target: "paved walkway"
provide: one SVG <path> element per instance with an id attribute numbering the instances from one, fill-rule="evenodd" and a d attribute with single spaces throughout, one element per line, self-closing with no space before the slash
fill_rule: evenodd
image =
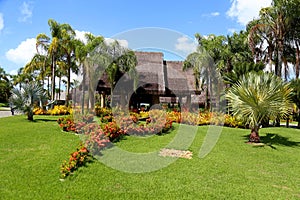
<path id="1" fill-rule="evenodd" d="M 0 118 L 12 116 L 12 114 L 10 110 L 0 110 Z M 17 112 L 13 113 L 16 115 L 20 115 L 22 113 Z"/>
<path id="2" fill-rule="evenodd" d="M 0 114 L 0 118 L 5 117 L 13 116 L 12 115 L 10 110 L 8 111 L 2 111 L 1 109 Z"/>

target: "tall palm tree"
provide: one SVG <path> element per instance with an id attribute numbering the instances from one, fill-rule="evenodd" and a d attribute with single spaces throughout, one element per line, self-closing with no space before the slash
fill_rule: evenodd
<path id="1" fill-rule="evenodd" d="M 296 104 L 298 111 L 297 110 L 297 115 L 298 127 L 300 127 L 300 79 L 293 79 L 291 82 L 291 87 L 293 88 L 292 97 L 292 101 Z"/>
<path id="2" fill-rule="evenodd" d="M 86 33 L 85 38 L 87 39 L 87 43 L 85 45 L 82 41 L 76 40 L 75 43 L 76 48 L 75 50 L 75 54 L 77 62 L 78 62 L 82 72 L 82 75 L 83 79 L 81 83 L 82 93 L 81 97 L 82 95 L 81 103 L 82 113 L 84 112 L 85 100 L 85 95 L 86 87 L 88 88 L 89 94 L 88 92 L 89 98 L 93 100 L 94 93 L 91 91 L 94 91 L 96 86 L 95 85 L 93 80 L 94 80 L 98 73 L 97 74 L 95 68 L 93 65 L 91 57 L 94 57 L 92 52 L 95 52 L 95 49 L 104 46 L 104 38 L 101 36 L 94 36 L 94 35 L 90 33 Z M 87 108 L 89 108 L 89 101 L 87 104 Z M 86 83 L 88 83 L 87 87 Z M 93 104 L 92 102 L 92 106 L 93 108 Z M 86 80 L 88 79 L 89 81 Z"/>
<path id="3" fill-rule="evenodd" d="M 105 71 L 106 75 L 107 74 L 111 89 L 111 97 L 113 96 L 113 92 L 116 85 L 122 76 L 126 73 L 132 81 L 133 83 L 133 90 L 135 90 L 137 85 L 138 76 L 137 72 L 135 68 L 137 64 L 137 59 L 133 51 L 120 45 L 120 44 L 116 39 L 115 41 L 109 44 L 108 44 L 106 49 L 104 49 L 103 55 L 105 56 L 100 58 L 100 61 L 97 69 L 100 71 Z M 121 99 L 120 100 L 121 106 L 125 106 L 124 103 L 125 102 L 124 98 L 127 92 L 123 90 L 121 95 Z M 112 102 L 111 100 L 111 104 L 112 106 Z"/>
<path id="4" fill-rule="evenodd" d="M 71 72 L 75 72 L 76 73 L 78 72 L 78 68 L 76 64 L 75 63 L 76 58 L 75 55 L 76 46 L 77 42 L 75 39 L 75 32 L 72 28 L 67 30 L 65 28 L 62 32 L 62 40 L 61 45 L 63 57 L 66 63 L 65 68 L 67 80 L 66 95 L 66 103 L 68 104 L 69 97 L 71 84 Z"/>
<path id="5" fill-rule="evenodd" d="M 36 39 L 37 40 L 36 45 L 36 46 L 38 53 L 42 53 L 42 54 L 46 52 L 48 57 L 51 58 L 51 74 L 52 72 L 51 84 L 52 88 L 51 89 L 51 100 L 54 100 L 55 96 L 55 82 L 57 62 L 62 55 L 61 52 L 63 36 L 64 34 L 69 33 L 73 31 L 72 27 L 68 24 L 61 24 L 52 19 L 48 19 L 48 26 L 49 24 L 51 34 L 51 38 L 44 34 L 43 33 L 38 35 Z"/>
<path id="6" fill-rule="evenodd" d="M 37 82 L 29 82 L 31 83 L 24 84 L 22 88 L 21 89 L 13 88 L 11 92 L 12 94 L 10 98 L 10 102 L 12 105 L 14 109 L 21 111 L 27 114 L 27 119 L 31 121 L 33 121 L 33 109 L 35 104 L 37 104 L 44 99 L 45 99 L 45 95 L 43 87 Z"/>
<path id="7" fill-rule="evenodd" d="M 272 6 L 265 8 L 260 9 L 260 18 L 256 20 L 251 21 L 248 25 L 249 35 L 249 43 L 252 49 L 253 55 L 260 55 L 260 61 L 264 61 L 269 64 L 270 68 L 273 64 L 275 67 L 275 74 L 281 77 L 282 75 L 282 67 L 284 59 L 284 54 L 285 46 L 292 44 L 288 40 L 288 34 L 293 28 L 290 23 L 292 18 L 291 19 L 290 1 L 284 0 L 273 0 Z"/>
<path id="8" fill-rule="evenodd" d="M 24 71 L 24 73 L 34 74 L 37 73 L 37 80 L 42 82 L 40 83 L 43 84 L 46 78 L 49 73 L 50 67 L 50 61 L 47 56 L 40 54 L 35 54 L 29 63 L 26 64 L 23 71 Z"/>
<path id="9" fill-rule="evenodd" d="M 8 99 L 10 95 L 10 91 L 12 87 L 12 85 L 9 79 L 9 75 L 6 73 L 4 69 L 0 67 L 0 102 L 3 103 L 7 103 L 8 101 Z"/>
<path id="10" fill-rule="evenodd" d="M 216 73 L 214 61 L 208 51 L 201 46 L 198 46 L 197 51 L 188 55 L 188 56 L 184 62 L 183 66 L 183 70 L 186 70 L 192 67 L 195 80 L 195 86 L 198 91 L 200 87 L 203 88 L 203 85 L 206 84 L 205 89 L 205 94 L 206 98 L 205 105 L 205 109 L 208 110 L 209 108 L 209 98 L 208 96 L 212 97 L 213 93 L 213 86 L 214 78 L 217 78 Z"/>
<path id="11" fill-rule="evenodd" d="M 251 129 L 251 133 L 249 138 L 249 142 L 260 142 L 259 131 L 260 126 L 264 119 L 269 118 L 275 119 L 279 116 L 284 116 L 288 114 L 290 110 L 291 96 L 291 92 L 292 90 L 289 86 L 289 84 L 283 82 L 280 78 L 275 75 L 271 73 L 259 73 L 251 72 L 243 77 L 227 91 L 226 97 L 229 101 L 229 106 L 233 112 L 233 114 L 240 117 L 245 120 Z"/>
<path id="12" fill-rule="evenodd" d="M 33 80 L 33 77 L 31 73 L 28 73 L 24 71 L 24 67 L 22 67 L 18 69 L 17 75 L 13 75 L 12 77 L 13 81 L 13 85 L 16 86 L 18 85 L 20 90 L 21 90 L 23 84 L 27 83 L 28 82 Z"/>

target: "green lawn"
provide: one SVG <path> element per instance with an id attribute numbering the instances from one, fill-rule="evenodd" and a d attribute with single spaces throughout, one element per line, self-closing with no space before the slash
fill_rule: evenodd
<path id="1" fill-rule="evenodd" d="M 208 127 L 199 127 L 196 137 L 189 149 L 194 153 L 192 160 L 180 158 L 169 166 L 153 172 L 145 173 L 128 173 L 119 171 L 106 166 L 100 162 L 96 161 L 82 168 L 63 182 L 59 180 L 59 169 L 62 162 L 69 158 L 69 154 L 74 151 L 80 141 L 77 135 L 62 132 L 55 121 L 57 117 L 34 116 L 36 122 L 28 122 L 25 116 L 15 116 L 0 119 L 0 199 L 7 199 L 151 199 L 282 199 L 300 199 L 300 130 L 296 129 L 276 128 L 267 128 L 260 130 L 262 140 L 269 145 L 261 147 L 255 147 L 245 143 L 250 130 L 226 128 L 224 127 L 220 138 L 214 149 L 205 158 L 201 159 L 197 157 Z M 121 148 L 133 152 L 148 152 L 162 148 L 171 141 L 176 134 L 176 129 L 169 134 L 162 136 L 157 136 L 142 138 L 130 136 L 115 145 Z"/>
<path id="2" fill-rule="evenodd" d="M 0 111 L 9 111 L 12 110 L 8 107 L 0 107 Z"/>

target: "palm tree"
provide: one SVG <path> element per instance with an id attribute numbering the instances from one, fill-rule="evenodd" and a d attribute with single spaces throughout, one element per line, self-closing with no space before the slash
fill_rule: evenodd
<path id="1" fill-rule="evenodd" d="M 33 111 L 34 105 L 45 99 L 46 95 L 45 95 L 43 87 L 39 83 L 35 82 L 31 82 L 24 85 L 23 85 L 22 89 L 18 89 L 14 88 L 11 92 L 12 94 L 10 98 L 10 102 L 12 105 L 14 109 L 21 111 L 27 114 L 27 119 L 31 121 L 33 121 Z"/>
<path id="2" fill-rule="evenodd" d="M 12 87 L 12 85 L 9 79 L 9 75 L 6 73 L 4 69 L 0 67 L 0 102 L 3 103 L 7 103 L 8 101 L 8 99 L 10 95 L 10 91 Z"/>
<path id="3" fill-rule="evenodd" d="M 230 72 L 226 72 L 222 74 L 223 79 L 226 84 L 232 85 L 238 82 L 238 81 L 242 76 L 247 74 L 248 73 L 253 71 L 256 72 L 262 72 L 262 71 L 264 68 L 265 67 L 263 63 L 259 62 L 260 63 L 248 62 L 243 62 L 238 65 L 234 65 L 232 70 Z"/>
<path id="4" fill-rule="evenodd" d="M 195 86 L 197 91 L 201 86 L 203 89 L 203 85 L 206 84 L 205 91 L 206 100 L 205 103 L 205 109 L 208 110 L 209 108 L 209 100 L 208 96 L 212 97 L 213 92 L 212 91 L 212 84 L 214 80 L 212 79 L 216 78 L 215 73 L 215 68 L 214 61 L 207 51 L 201 46 L 198 46 L 197 51 L 188 55 L 188 56 L 184 62 L 183 66 L 183 70 L 188 70 L 186 69 L 192 68 L 193 69 L 193 73 L 195 80 Z"/>
<path id="5" fill-rule="evenodd" d="M 229 106 L 233 112 L 233 115 L 238 116 L 245 120 L 246 124 L 248 124 L 251 129 L 251 133 L 250 135 L 249 142 L 260 142 L 259 134 L 259 130 L 260 126 L 264 119 L 269 118 L 275 119 L 279 116 L 284 116 L 288 114 L 290 109 L 290 101 L 291 97 L 290 94 L 292 90 L 289 86 L 289 84 L 283 82 L 280 78 L 275 75 L 271 73 L 258 73 L 252 72 L 247 75 L 243 76 L 240 80 L 229 89 L 225 97 L 229 100 Z"/>
<path id="6" fill-rule="evenodd" d="M 83 79 L 81 83 L 82 93 L 82 97 L 81 102 L 82 114 L 84 111 L 85 100 L 86 80 L 88 77 L 89 81 L 88 88 L 89 94 L 89 99 L 93 99 L 93 92 L 91 92 L 95 86 L 96 85 L 91 83 L 94 78 L 92 77 L 96 77 L 98 73 L 94 73 L 96 72 L 94 67 L 92 63 L 91 64 L 92 59 L 86 59 L 89 57 L 95 57 L 92 55 L 95 49 L 100 47 L 104 45 L 104 38 L 101 36 L 95 36 L 90 33 L 85 33 L 85 37 L 87 40 L 87 45 L 82 42 L 78 40 L 75 41 L 75 47 L 76 45 L 75 53 L 76 59 L 79 64 L 80 67 L 82 72 Z M 88 101 L 87 106 L 90 105 Z"/>
<path id="7" fill-rule="evenodd" d="M 131 81 L 132 79 L 133 81 L 133 88 L 135 91 L 137 84 L 138 76 L 137 72 L 135 68 L 137 64 L 137 59 L 133 51 L 127 48 L 121 46 L 117 40 L 116 40 L 110 44 L 108 44 L 106 49 L 104 49 L 104 57 L 99 58 L 100 62 L 97 69 L 100 71 L 105 71 L 108 77 L 108 80 L 110 84 L 111 88 L 111 97 L 113 96 L 113 92 L 116 85 L 122 76 L 126 73 L 127 73 Z M 125 106 L 124 103 L 124 98 L 126 94 L 126 91 L 122 90 L 121 98 L 120 100 L 121 106 Z M 112 102 L 111 100 L 111 104 L 112 106 Z"/>
<path id="8" fill-rule="evenodd" d="M 273 64 L 275 67 L 275 74 L 280 77 L 282 76 L 282 66 L 284 62 L 285 58 L 285 52 L 286 46 L 291 46 L 291 41 L 292 35 L 289 36 L 289 33 L 295 33 L 291 22 L 296 22 L 295 18 L 291 9 L 293 7 L 299 7 L 299 2 L 291 7 L 291 5 L 297 1 L 291 1 L 283 0 L 273 0 L 272 6 L 265 8 L 260 9 L 260 18 L 252 21 L 246 26 L 249 31 L 249 43 L 253 53 L 259 60 L 269 64 L 270 68 Z"/>
<path id="9" fill-rule="evenodd" d="M 29 73 L 25 72 L 25 71 L 23 67 L 22 67 L 18 69 L 17 75 L 13 75 L 12 77 L 13 81 L 13 85 L 16 86 L 18 85 L 20 90 L 21 90 L 23 84 L 27 83 L 28 82 L 33 80 L 33 78 L 32 74 L 28 72 Z"/>
<path id="10" fill-rule="evenodd" d="M 71 33 L 73 30 L 69 24 L 60 24 L 54 20 L 49 18 L 48 23 L 49 27 L 50 25 L 51 38 L 44 34 L 43 33 L 38 35 L 36 39 L 37 40 L 36 45 L 36 46 L 38 53 L 42 53 L 47 52 L 47 56 L 51 59 L 51 75 L 52 73 L 51 84 L 52 88 L 51 89 L 51 100 L 54 100 L 55 96 L 55 82 L 57 62 L 62 55 L 61 50 L 63 42 L 63 36 L 67 33 Z"/>
<path id="11" fill-rule="evenodd" d="M 292 100 L 296 105 L 298 109 L 297 114 L 298 127 L 300 127 L 300 79 L 293 79 L 291 82 L 291 86 L 293 89 L 292 96 Z"/>
<path id="12" fill-rule="evenodd" d="M 62 31 L 62 40 L 61 45 L 63 57 L 66 63 L 65 68 L 67 78 L 66 97 L 66 103 L 68 104 L 69 97 L 71 84 L 71 73 L 72 71 L 76 73 L 78 72 L 78 68 L 76 64 L 75 63 L 75 58 L 76 60 L 75 54 L 76 46 L 77 42 L 75 38 L 75 32 L 72 28 L 67 30 L 66 29 Z"/>
<path id="13" fill-rule="evenodd" d="M 23 72 L 29 74 L 33 74 L 37 73 L 37 80 L 41 82 L 43 85 L 46 78 L 49 74 L 50 66 L 50 61 L 47 56 L 40 54 L 35 54 L 29 63 L 26 64 L 23 70 Z"/>

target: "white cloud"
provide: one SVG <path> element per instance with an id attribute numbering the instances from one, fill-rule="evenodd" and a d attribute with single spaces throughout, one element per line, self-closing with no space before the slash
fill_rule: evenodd
<path id="1" fill-rule="evenodd" d="M 242 24 L 240 25 L 245 25 L 250 21 L 258 17 L 260 9 L 264 7 L 267 7 L 271 5 L 272 0 L 231 0 L 231 6 L 229 10 L 228 10 L 226 14 L 230 17 L 236 19 L 238 23 Z"/>
<path id="2" fill-rule="evenodd" d="M 19 19 L 20 22 L 25 22 L 29 20 L 32 16 L 32 12 L 33 8 L 30 3 L 24 2 L 23 3 L 21 7 L 20 6 L 21 15 L 22 15 Z"/>
<path id="3" fill-rule="evenodd" d="M 22 64 L 24 65 L 30 61 L 36 52 L 36 39 L 34 38 L 30 38 L 23 41 L 21 42 L 17 48 L 8 50 L 6 53 L 6 58 L 11 61 L 17 64 Z"/>
<path id="4" fill-rule="evenodd" d="M 90 33 L 91 32 L 81 31 L 75 30 L 76 37 L 75 38 L 80 40 L 84 43 L 86 44 L 87 42 L 87 38 L 86 40 L 85 35 L 86 33 Z M 121 46 L 128 48 L 128 41 L 126 40 L 117 39 L 117 40 Z M 109 44 L 113 42 L 114 40 L 115 42 L 115 39 L 109 38 L 104 38 L 106 43 Z"/>
<path id="5" fill-rule="evenodd" d="M 116 39 L 118 41 L 120 45 L 126 48 L 128 48 L 128 41 L 126 40 L 119 39 L 105 38 L 105 42 L 108 44 L 109 44 L 115 41 Z"/>
<path id="6" fill-rule="evenodd" d="M 196 51 L 197 45 L 194 41 L 190 39 L 186 36 L 183 36 L 177 39 L 177 43 L 175 45 L 175 49 L 181 51 L 185 52 L 186 53 L 191 53 L 195 51 Z"/>
<path id="7" fill-rule="evenodd" d="M 209 15 L 214 16 L 219 16 L 221 14 L 218 12 L 213 12 Z"/>
<path id="8" fill-rule="evenodd" d="M 87 38 L 86 40 L 85 35 L 86 33 L 90 33 L 91 32 L 82 31 L 75 30 L 75 34 L 76 34 L 75 38 L 82 41 L 82 42 L 86 44 L 87 42 Z"/>
<path id="9" fill-rule="evenodd" d="M 18 74 L 18 70 L 14 69 L 15 70 L 12 70 L 8 73 L 11 75 L 17 75 Z"/>
<path id="10" fill-rule="evenodd" d="M 233 28 L 229 28 L 227 31 L 232 34 L 233 33 L 237 32 L 237 30 Z"/>
<path id="11" fill-rule="evenodd" d="M 216 17 L 220 15 L 220 13 L 218 12 L 210 12 L 212 13 L 208 13 L 202 14 L 202 17 L 211 18 L 212 17 Z"/>
<path id="12" fill-rule="evenodd" d="M 4 22 L 3 15 L 4 14 L 0 13 L 0 32 L 4 27 Z"/>

